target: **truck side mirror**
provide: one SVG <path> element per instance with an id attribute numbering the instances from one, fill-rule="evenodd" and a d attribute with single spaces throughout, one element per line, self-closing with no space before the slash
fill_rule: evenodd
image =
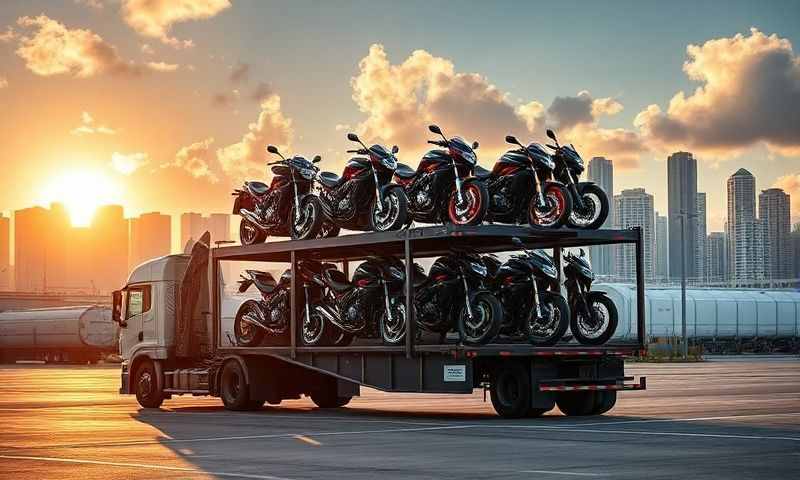
<path id="1" fill-rule="evenodd" d="M 117 290 L 112 293 L 112 321 L 119 324 L 123 328 L 127 326 L 127 324 L 122 318 L 122 290 Z"/>

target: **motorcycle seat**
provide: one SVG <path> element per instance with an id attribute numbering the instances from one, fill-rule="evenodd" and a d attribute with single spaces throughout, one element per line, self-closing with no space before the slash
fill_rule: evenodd
<path id="1" fill-rule="evenodd" d="M 276 286 L 276 282 L 270 273 L 264 272 L 256 270 L 246 270 L 258 290 L 268 294 L 275 290 Z"/>
<path id="2" fill-rule="evenodd" d="M 476 164 L 474 168 L 474 173 L 475 177 L 479 179 L 483 179 L 487 178 L 491 176 L 491 171 L 484 168 L 479 165 Z"/>
<path id="3" fill-rule="evenodd" d="M 259 196 L 265 194 L 269 189 L 268 185 L 262 182 L 254 181 L 246 182 L 246 186 L 248 190 L 249 190 L 251 194 Z"/>
<path id="4" fill-rule="evenodd" d="M 336 269 L 329 269 L 324 272 L 323 277 L 326 284 L 333 290 L 338 293 L 344 292 L 350 290 L 352 287 L 351 283 L 348 281 L 344 273 Z"/>
<path id="5" fill-rule="evenodd" d="M 336 186 L 341 180 L 339 176 L 332 172 L 321 172 L 318 176 L 320 183 L 326 187 L 331 188 Z"/>
<path id="6" fill-rule="evenodd" d="M 396 175 L 400 178 L 406 179 L 415 177 L 416 171 L 409 166 L 398 162 L 395 172 Z"/>

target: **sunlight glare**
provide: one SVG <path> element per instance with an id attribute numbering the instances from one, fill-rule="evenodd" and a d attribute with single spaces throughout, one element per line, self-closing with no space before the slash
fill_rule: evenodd
<path id="1" fill-rule="evenodd" d="M 116 204 L 120 203 L 119 189 L 108 177 L 99 171 L 87 170 L 67 172 L 51 180 L 42 191 L 43 204 L 48 205 L 54 202 L 63 203 L 69 213 L 72 225 L 78 227 L 89 226 L 96 210 L 100 205 Z"/>

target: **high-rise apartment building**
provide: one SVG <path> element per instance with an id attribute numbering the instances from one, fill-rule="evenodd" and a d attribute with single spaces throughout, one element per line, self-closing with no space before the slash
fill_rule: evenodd
<path id="1" fill-rule="evenodd" d="M 764 225 L 756 216 L 756 204 L 755 195 L 756 189 L 755 178 L 747 169 L 741 168 L 727 179 L 727 233 L 728 269 L 729 277 L 735 282 L 745 282 L 753 280 L 760 280 L 764 278 L 764 264 L 765 238 Z"/>
<path id="2" fill-rule="evenodd" d="M 171 217 L 158 212 L 144 213 L 140 217 L 130 219 L 130 243 L 129 268 L 132 268 L 148 260 L 169 254 L 171 250 Z"/>
<path id="3" fill-rule="evenodd" d="M 611 160 L 603 157 L 593 157 L 589 163 L 588 168 L 588 179 L 596 184 L 605 191 L 608 196 L 610 205 L 608 217 L 601 228 L 610 228 L 614 226 L 613 178 L 613 164 Z M 589 247 L 590 257 L 595 274 L 600 275 L 611 275 L 614 265 L 613 255 L 615 250 L 614 246 L 609 245 Z"/>
<path id="4" fill-rule="evenodd" d="M 0 212 L 0 291 L 5 290 L 10 290 L 12 285 L 12 272 L 10 262 L 10 218 L 4 216 Z"/>
<path id="5" fill-rule="evenodd" d="M 653 196 L 645 192 L 644 188 L 635 188 L 622 191 L 620 195 L 614 196 L 615 213 L 615 228 L 626 229 L 633 227 L 641 227 L 643 244 L 643 265 L 645 278 L 652 279 L 654 275 L 655 238 L 654 219 L 654 207 Z M 630 245 L 618 245 L 615 254 L 615 275 L 625 281 L 635 280 L 636 270 L 636 255 L 635 248 Z"/>
<path id="6" fill-rule="evenodd" d="M 698 282 L 704 282 L 707 277 L 706 271 L 707 255 L 706 249 L 707 233 L 707 220 L 706 197 L 706 193 L 702 192 L 697 192 L 697 198 L 696 237 L 694 257 L 693 260 L 695 264 L 695 280 Z"/>
<path id="7" fill-rule="evenodd" d="M 791 278 L 800 279 L 800 223 L 794 224 L 794 226 L 790 236 L 792 247 L 791 246 L 792 267 L 793 273 Z"/>
<path id="8" fill-rule="evenodd" d="M 669 259 L 669 270 L 671 278 L 679 279 L 682 273 L 681 252 L 688 254 L 686 274 L 687 278 L 697 278 L 697 267 L 696 256 L 698 251 L 697 242 L 698 237 L 697 218 L 697 162 L 690 152 L 676 152 L 669 156 L 667 161 L 668 179 Z M 681 244 L 681 215 L 685 215 L 685 226 L 684 243 Z"/>
<path id="9" fill-rule="evenodd" d="M 230 214 L 214 213 L 207 217 L 203 217 L 200 213 L 183 213 L 181 216 L 181 230 L 180 234 L 181 242 L 181 248 L 184 249 L 189 241 L 196 241 L 205 231 L 209 231 L 211 235 L 212 247 L 214 242 L 231 240 Z"/>
<path id="10" fill-rule="evenodd" d="M 764 255 L 765 263 L 765 276 L 769 279 L 787 279 L 792 278 L 792 263 L 790 257 L 791 252 L 790 237 L 791 222 L 790 217 L 790 196 L 779 188 L 771 188 L 762 191 L 759 197 L 759 218 L 763 223 L 766 230 L 766 238 Z"/>
<path id="11" fill-rule="evenodd" d="M 706 267 L 706 278 L 708 282 L 715 283 L 725 282 L 727 279 L 727 264 L 726 241 L 726 236 L 724 232 L 710 232 L 707 238 L 706 245 L 707 258 Z"/>
<path id="12" fill-rule="evenodd" d="M 48 231 L 49 211 L 39 206 L 20 210 L 14 211 L 14 238 L 15 250 L 14 254 L 15 274 L 15 289 L 19 291 L 43 291 L 47 289 L 46 263 L 45 259 L 50 236 L 41 234 Z"/>
<path id="13" fill-rule="evenodd" d="M 667 216 L 659 215 L 655 211 L 655 256 L 654 275 L 656 280 L 661 281 L 666 281 L 669 277 L 669 247 L 668 220 Z"/>

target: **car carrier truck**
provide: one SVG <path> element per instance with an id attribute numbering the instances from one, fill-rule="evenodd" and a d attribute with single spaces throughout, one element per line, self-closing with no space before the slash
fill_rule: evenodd
<path id="1" fill-rule="evenodd" d="M 499 415 L 510 418 L 537 416 L 557 407 L 567 415 L 601 414 L 613 408 L 619 390 L 645 390 L 645 379 L 624 376 L 624 358 L 643 354 L 645 345 L 645 312 L 641 230 L 547 230 L 525 226 L 486 225 L 478 226 L 429 226 L 398 231 L 361 233 L 330 238 L 211 248 L 207 232 L 193 247 L 191 254 L 165 256 L 135 267 L 125 287 L 113 294 L 113 317 L 120 326 L 120 352 L 123 359 L 120 394 L 135 394 L 142 407 L 155 408 L 176 394 L 219 396 L 227 409 L 248 410 L 308 395 L 320 409 L 345 406 L 364 386 L 388 392 L 417 392 L 469 394 L 477 388 L 489 389 L 493 406 Z M 637 333 L 623 342 L 614 339 L 600 347 L 586 347 L 566 340 L 550 348 L 502 340 L 482 346 L 467 346 L 451 339 L 430 341 L 418 332 L 413 317 L 414 284 L 412 270 L 415 260 L 440 256 L 454 249 L 467 248 L 480 253 L 517 251 L 517 237 L 529 248 L 552 249 L 558 266 L 563 248 L 620 243 L 635 250 L 637 299 L 635 306 Z M 370 255 L 393 255 L 403 260 L 406 270 L 406 312 L 411 312 L 404 344 L 392 346 L 371 343 L 345 346 L 304 346 L 298 341 L 302 306 L 296 272 L 299 260 L 310 259 L 339 263 L 346 275 L 350 265 Z M 291 270 L 290 332 L 284 345 L 239 347 L 222 325 L 221 306 L 224 294 L 222 275 L 224 262 L 276 262 L 288 264 Z"/>

